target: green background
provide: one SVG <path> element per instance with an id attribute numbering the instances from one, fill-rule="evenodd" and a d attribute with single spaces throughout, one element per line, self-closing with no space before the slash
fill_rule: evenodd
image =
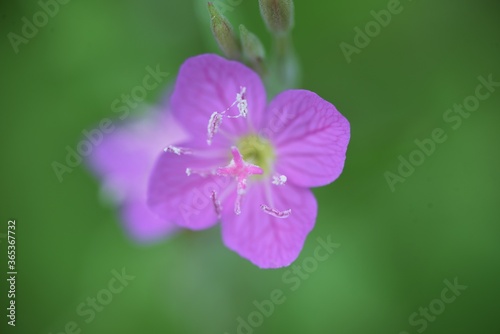
<path id="1" fill-rule="evenodd" d="M 253 333 L 415 333 L 422 327 L 409 325 L 409 316 L 441 296 L 445 278 L 469 287 L 424 329 L 426 333 L 499 333 L 500 289 L 499 122 L 500 88 L 454 131 L 442 118 L 445 111 L 474 93 L 480 75 L 500 81 L 500 14 L 498 1 L 404 0 L 403 9 L 348 65 L 339 46 L 342 41 L 353 45 L 354 29 L 373 20 L 369 11 L 387 9 L 387 1 L 296 1 L 295 45 L 303 67 L 303 86 L 330 101 L 351 121 L 352 133 L 345 169 L 338 181 L 315 191 L 319 202 L 319 216 L 314 230 L 309 236 L 297 264 L 314 254 L 318 237 L 329 237 L 341 246 L 293 291 L 281 277 L 288 269 L 260 270 L 223 246 L 218 227 L 204 232 L 185 232 L 151 246 L 135 245 L 124 233 L 114 208 L 99 202 L 99 183 L 83 164 L 58 182 L 50 163 L 65 160 L 65 145 L 76 146 L 84 129 L 90 129 L 104 118 L 115 116 L 109 104 L 142 82 L 146 66 L 159 66 L 171 74 L 170 81 L 148 95 L 148 102 L 159 102 L 186 57 L 217 50 L 210 36 L 204 1 L 109 1 L 85 0 L 61 5 L 58 13 L 15 54 L 6 33 L 20 33 L 24 15 L 30 19 L 40 8 L 36 1 L 6 1 L 0 4 L 1 159 L 1 233 L 6 233 L 7 219 L 17 220 L 17 327 L 6 326 L 6 240 L 0 238 L 1 333 L 61 333 L 68 322 L 76 321 L 83 333 L 237 333 L 237 317 L 245 318 L 256 309 L 252 302 L 268 299 L 272 290 L 281 289 L 287 298 Z M 407 158 L 416 147 L 413 140 L 429 138 L 435 127 L 444 129 L 448 137 L 393 193 L 384 178 L 385 171 L 397 172 L 399 154 Z M 124 269 L 136 278 L 89 323 L 75 313 L 78 305 L 107 286 L 112 270 Z M 257 1 L 244 0 L 226 14 L 235 25 L 243 23 L 269 45 L 270 39 L 259 16 Z"/>

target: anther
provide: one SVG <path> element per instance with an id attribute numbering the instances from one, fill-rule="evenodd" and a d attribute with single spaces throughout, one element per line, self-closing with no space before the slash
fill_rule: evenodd
<path id="1" fill-rule="evenodd" d="M 170 145 L 168 147 L 164 148 L 164 152 L 173 153 L 177 155 L 181 155 L 192 154 L 192 151 L 188 149 L 177 147 Z"/>
<path id="2" fill-rule="evenodd" d="M 216 111 L 212 113 L 208 123 L 207 130 L 208 135 L 207 144 L 210 145 L 212 144 L 212 140 L 215 135 L 218 131 L 222 123 L 224 117 L 231 118 L 237 118 L 242 117 L 246 118 L 248 114 L 248 104 L 246 98 L 246 87 L 240 87 L 240 92 L 236 96 L 236 100 L 225 110 L 221 112 Z M 239 110 L 239 114 L 235 116 L 228 116 L 224 114 L 231 109 L 235 104 Z"/>
<path id="3" fill-rule="evenodd" d="M 273 179 L 272 184 L 280 186 L 284 185 L 287 181 L 287 177 L 284 175 L 276 175 L 272 177 L 274 178 Z"/>
<path id="4" fill-rule="evenodd" d="M 246 99 L 246 87 L 240 87 L 241 90 L 240 93 L 237 93 L 236 100 L 233 104 L 233 106 L 236 102 L 237 107 L 239 111 L 239 114 L 235 116 L 226 116 L 229 118 L 237 118 L 241 117 L 246 118 L 248 114 L 248 103 Z"/>
<path id="5" fill-rule="evenodd" d="M 274 217 L 279 218 L 287 218 L 289 217 L 291 213 L 291 209 L 290 209 L 283 211 L 279 211 L 268 206 L 264 204 L 262 204 L 261 207 L 262 210 L 266 213 Z"/>
<path id="6" fill-rule="evenodd" d="M 218 112 L 214 112 L 211 116 L 207 127 L 208 137 L 207 141 L 208 145 L 211 145 L 212 141 L 213 138 L 218 131 L 219 128 L 222 123 L 223 118 L 223 114 Z"/>
<path id="7" fill-rule="evenodd" d="M 212 200 L 215 210 L 216 213 L 218 218 L 220 219 L 221 217 L 222 207 L 220 202 L 217 198 L 217 195 L 215 190 L 213 190 L 211 196 L 210 196 Z"/>
<path id="8" fill-rule="evenodd" d="M 196 174 L 200 176 L 205 177 L 209 175 L 215 175 L 216 173 L 216 171 L 212 169 L 213 170 L 194 170 L 191 168 L 186 168 L 185 173 L 186 171 L 187 176 L 191 176 L 192 174 Z"/>

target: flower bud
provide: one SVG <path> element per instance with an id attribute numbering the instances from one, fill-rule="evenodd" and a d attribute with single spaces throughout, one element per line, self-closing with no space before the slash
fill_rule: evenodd
<path id="1" fill-rule="evenodd" d="M 259 5 L 261 14 L 269 30 L 276 35 L 284 35 L 290 32 L 293 27 L 294 23 L 294 5 L 293 0 L 259 0 Z"/>
<path id="2" fill-rule="evenodd" d="M 212 32 L 220 48 L 226 57 L 232 59 L 241 59 L 241 47 L 239 42 L 234 32 L 234 30 L 231 24 L 227 18 L 223 16 L 213 3 L 209 2 L 208 4 L 208 8 L 211 18 L 211 26 Z"/>
<path id="3" fill-rule="evenodd" d="M 262 43 L 258 37 L 254 34 L 248 31 L 248 30 L 242 23 L 239 27 L 240 33 L 240 37 L 242 45 L 243 53 L 248 60 L 252 63 L 260 63 L 264 60 L 265 56 L 265 52 L 264 47 Z"/>

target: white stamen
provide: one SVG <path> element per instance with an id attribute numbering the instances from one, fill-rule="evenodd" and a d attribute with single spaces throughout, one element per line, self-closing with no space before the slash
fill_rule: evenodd
<path id="1" fill-rule="evenodd" d="M 222 207 L 220 202 L 217 198 L 217 194 L 216 194 L 215 190 L 213 190 L 211 196 L 210 196 L 214 205 L 215 211 L 219 219 L 221 218 Z"/>
<path id="2" fill-rule="evenodd" d="M 240 93 L 237 93 L 236 100 L 232 105 L 236 104 L 239 111 L 239 114 L 235 116 L 226 116 L 229 118 L 237 118 L 241 117 L 246 118 L 248 114 L 248 103 L 245 96 L 246 92 L 246 87 L 240 87 L 241 90 Z"/>
<path id="3" fill-rule="evenodd" d="M 237 194 L 240 195 L 244 195 L 246 193 L 247 179 L 244 179 L 240 181 L 237 186 Z"/>
<path id="4" fill-rule="evenodd" d="M 291 209 L 290 209 L 283 211 L 279 211 L 268 206 L 264 204 L 262 204 L 261 207 L 262 210 L 266 213 L 274 217 L 279 218 L 287 218 L 289 217 L 291 213 Z"/>
<path id="5" fill-rule="evenodd" d="M 238 182 L 237 189 L 237 198 L 236 198 L 234 211 L 236 215 L 240 215 L 241 213 L 241 203 L 242 197 L 246 192 L 246 179 L 245 179 L 240 182 Z"/>
<path id="6" fill-rule="evenodd" d="M 238 191 L 237 197 L 235 202 L 235 206 L 234 211 L 236 215 L 240 215 L 241 213 L 241 201 L 242 193 L 241 195 Z"/>
<path id="7" fill-rule="evenodd" d="M 272 184 L 280 186 L 284 185 L 287 181 L 287 177 L 284 175 L 276 175 L 272 177 L 274 178 L 273 179 Z"/>
<path id="8" fill-rule="evenodd" d="M 187 176 L 190 176 L 194 174 L 198 175 L 202 177 L 206 177 L 210 175 L 216 175 L 216 170 L 212 169 L 206 170 L 198 170 L 190 168 L 186 168 L 186 172 Z"/>
<path id="9" fill-rule="evenodd" d="M 236 100 L 225 110 L 221 112 L 216 111 L 212 113 L 208 123 L 207 129 L 208 137 L 207 141 L 208 145 L 212 145 L 212 140 L 215 135 L 218 131 L 222 123 L 224 117 L 231 118 L 237 118 L 242 117 L 246 118 L 248 114 L 248 104 L 245 96 L 246 92 L 246 87 L 240 87 L 241 91 L 236 96 Z M 239 114 L 235 116 L 229 116 L 224 114 L 231 109 L 236 104 L 239 111 Z"/>
<path id="10" fill-rule="evenodd" d="M 208 138 L 207 141 L 208 145 L 211 145 L 213 137 L 218 131 L 223 119 L 223 114 L 222 114 L 218 112 L 213 112 L 210 118 L 207 129 L 208 134 Z"/>
<path id="11" fill-rule="evenodd" d="M 189 154 L 193 153 L 190 150 L 170 145 L 168 147 L 164 148 L 164 152 L 173 153 L 177 155 Z"/>

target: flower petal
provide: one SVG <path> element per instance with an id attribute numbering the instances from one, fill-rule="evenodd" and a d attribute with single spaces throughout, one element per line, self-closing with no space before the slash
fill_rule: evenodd
<path id="1" fill-rule="evenodd" d="M 233 209 L 235 196 L 224 203 L 222 222 L 222 237 L 226 246 L 261 268 L 277 268 L 290 265 L 299 255 L 308 234 L 314 226 L 317 214 L 317 201 L 310 190 L 290 185 L 281 187 L 271 186 L 266 192 L 266 185 L 258 183 L 251 186 L 247 194 L 243 196 L 240 215 L 235 215 Z M 281 211 L 292 209 L 289 218 L 277 218 L 265 212 L 259 207 L 264 204 Z"/>
<path id="2" fill-rule="evenodd" d="M 160 113 L 158 110 L 150 111 L 127 122 L 118 123 L 117 128 L 112 132 L 103 135 L 99 129 L 91 131 L 98 140 L 88 160 L 91 167 L 103 180 L 109 189 L 117 193 L 122 199 L 131 195 L 136 197 L 139 192 L 144 198 L 149 174 L 159 153 L 168 145 L 180 141 L 184 141 L 187 136 L 169 112 Z M 99 133 L 102 136 L 99 141 Z"/>
<path id="3" fill-rule="evenodd" d="M 255 72 L 238 62 L 230 61 L 216 55 L 207 54 L 190 58 L 181 66 L 171 100 L 171 105 L 174 116 L 181 122 L 190 133 L 205 141 L 207 136 L 207 126 L 213 112 L 222 112 L 232 105 L 236 100 L 236 95 L 240 92 L 242 87 L 246 88 L 245 96 L 248 104 L 248 118 L 255 128 L 259 127 L 262 121 L 266 103 L 266 94 L 262 82 Z M 242 117 L 233 119 L 224 118 L 219 130 L 232 136 L 248 132 L 248 120 Z M 238 109 L 236 104 L 225 114 L 231 116 L 238 115 Z M 214 136 L 214 143 L 223 137 L 220 133 Z"/>
<path id="4" fill-rule="evenodd" d="M 138 242 L 150 242 L 167 236 L 177 230 L 178 226 L 169 221 L 160 219 L 149 210 L 146 201 L 147 181 L 157 156 L 165 146 L 179 140 L 184 140 L 186 136 L 168 111 L 152 110 L 142 115 L 125 122 L 117 123 L 114 131 L 104 134 L 98 129 L 90 131 L 95 147 L 88 159 L 89 164 L 102 180 L 102 190 L 106 197 L 110 197 L 120 207 L 122 222 L 129 235 Z"/>
<path id="5" fill-rule="evenodd" d="M 129 235 L 140 242 L 151 242 L 156 241 L 170 235 L 179 229 L 177 225 L 157 217 L 147 206 L 145 195 L 144 198 L 132 199 L 127 201 L 122 208 L 122 219 Z"/>
<path id="6" fill-rule="evenodd" d="M 343 169 L 346 156 L 346 152 L 350 137 L 350 125 L 346 118 L 331 104 L 312 92 L 303 90 L 290 90 L 279 94 L 268 107 L 269 121 L 263 130 L 265 136 L 271 139 L 275 146 L 277 158 L 275 168 L 276 172 L 287 176 L 290 183 L 305 187 L 315 187 L 329 184 L 339 177 Z"/>
<path id="7" fill-rule="evenodd" d="M 171 153 L 163 153 L 158 159 L 149 180 L 148 193 L 148 205 L 160 218 L 173 222 L 180 226 L 195 230 L 203 229 L 213 226 L 218 220 L 214 204 L 211 198 L 212 191 L 221 194 L 232 181 L 228 178 L 219 177 L 212 174 L 218 166 L 222 166 L 228 162 L 228 157 L 223 154 L 218 156 L 178 155 Z M 186 147 L 193 147 L 194 143 L 187 143 L 179 146 Z M 186 171 L 189 167 L 192 171 L 191 175 L 187 175 Z M 205 172 L 206 175 L 202 176 L 197 172 Z"/>

